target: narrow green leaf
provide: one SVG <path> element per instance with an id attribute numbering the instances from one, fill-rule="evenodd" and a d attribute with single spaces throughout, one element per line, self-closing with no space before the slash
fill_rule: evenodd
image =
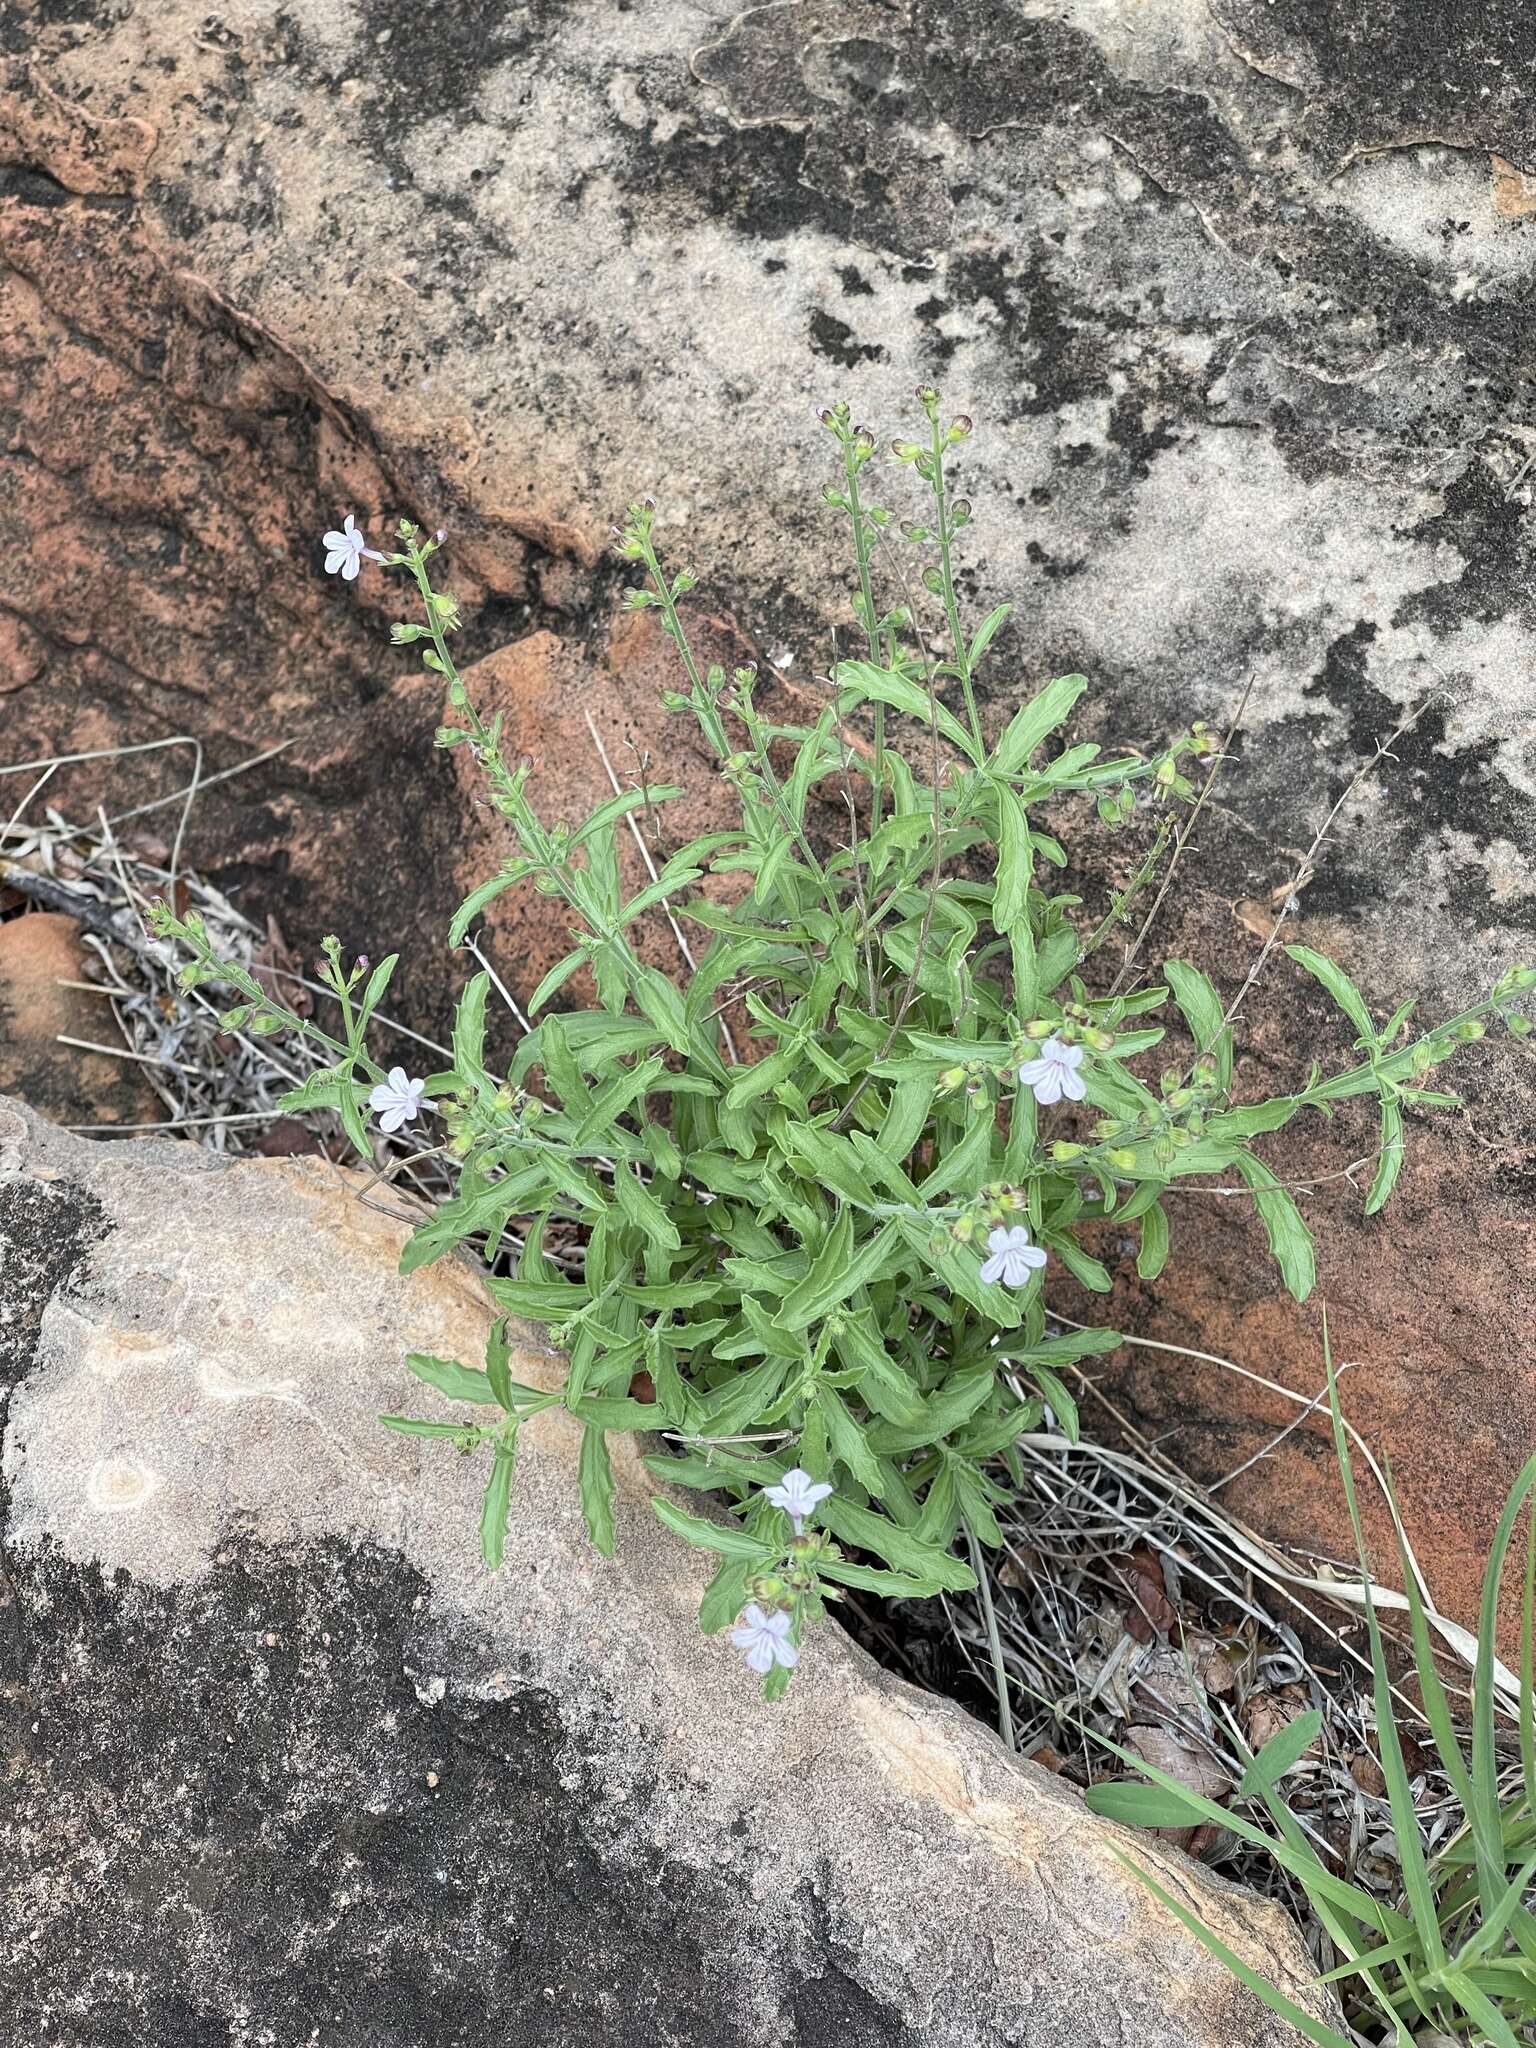
<path id="1" fill-rule="evenodd" d="M 566 955 L 549 970 L 538 985 L 528 1003 L 528 1014 L 536 1015 L 576 969 L 583 965 L 589 957 L 589 948 L 579 947 Z"/>
<path id="2" fill-rule="evenodd" d="M 589 1425 L 583 1432 L 578 1471 L 580 1497 L 585 1519 L 594 1546 L 602 1554 L 610 1557 L 614 1554 L 615 1536 L 612 1506 L 612 1473 L 603 1430 Z"/>
<path id="3" fill-rule="evenodd" d="M 784 1297 L 776 1312 L 776 1319 L 787 1332 L 797 1332 L 829 1312 L 878 1275 L 892 1256 L 900 1257 L 899 1237 L 893 1225 L 885 1225 L 854 1247 L 852 1212 L 843 1210 L 806 1276 Z"/>
<path id="4" fill-rule="evenodd" d="M 1390 1198 L 1401 1172 L 1405 1150 L 1403 1113 L 1398 1102 L 1383 1098 L 1381 1105 L 1381 1147 L 1376 1169 L 1363 1212 L 1369 1217 L 1379 1212 Z"/>
<path id="5" fill-rule="evenodd" d="M 1219 996 L 1210 978 L 1190 962 L 1169 959 L 1164 966 L 1164 972 L 1200 1054 L 1211 1054 L 1216 1060 L 1218 1088 L 1224 1093 L 1231 1088 L 1233 1056 L 1231 1030 L 1223 1024 L 1224 1010 Z"/>
<path id="6" fill-rule="evenodd" d="M 884 1492 L 884 1484 L 879 1462 L 868 1444 L 862 1428 L 835 1388 L 823 1385 L 815 1394 L 815 1402 L 821 1411 L 831 1451 L 864 1490 L 877 1497 Z"/>
<path id="7" fill-rule="evenodd" d="M 1144 1212 L 1141 1219 L 1142 1227 L 1136 1267 L 1139 1277 L 1146 1280 L 1156 1279 L 1165 1265 L 1169 1249 L 1169 1226 L 1166 1213 L 1158 1202 L 1154 1201 Z"/>
<path id="8" fill-rule="evenodd" d="M 1002 603 L 995 607 L 983 621 L 971 641 L 967 657 L 968 665 L 973 672 L 995 635 L 1015 607 L 1010 603 Z"/>
<path id="9" fill-rule="evenodd" d="M 1296 1717 L 1268 1740 L 1250 1762 L 1237 1789 L 1236 1797 L 1240 1799 L 1254 1797 L 1263 1786 L 1272 1786 L 1294 1765 L 1317 1738 L 1322 1728 L 1322 1714 L 1316 1710 L 1311 1710 Z"/>
<path id="10" fill-rule="evenodd" d="M 497 1405 L 497 1397 L 485 1372 L 468 1367 L 457 1361 L 424 1354 L 409 1354 L 404 1362 L 416 1377 L 446 1396 L 482 1405 Z"/>
<path id="11" fill-rule="evenodd" d="M 1249 1152 L 1239 1151 L 1231 1163 L 1242 1179 L 1255 1191 L 1255 1203 L 1283 1278 L 1291 1294 L 1299 1302 L 1307 1300 L 1315 1283 L 1316 1273 L 1312 1237 L 1293 1198 L 1280 1185 L 1270 1169 Z"/>
<path id="12" fill-rule="evenodd" d="M 837 709 L 843 714 L 865 699 L 888 705 L 933 726 L 975 766 L 981 762 L 970 734 L 936 698 L 931 703 L 928 690 L 910 679 L 866 662 L 849 661 L 838 664 L 832 678 L 841 693 Z"/>
<path id="13" fill-rule="evenodd" d="M 988 769 L 999 774 L 1013 774 L 1023 769 L 1035 748 L 1064 721 L 1088 686 L 1086 676 L 1070 675 L 1052 681 L 1014 715 L 987 763 Z"/>
<path id="14" fill-rule="evenodd" d="M 969 1591 L 976 1584 L 971 1570 L 938 1545 L 922 1541 L 880 1514 L 837 1497 L 823 1503 L 819 1511 L 822 1522 L 841 1541 L 874 1554 L 899 1571 L 928 1583 L 932 1590 Z"/>
<path id="15" fill-rule="evenodd" d="M 729 1557 L 769 1562 L 769 1547 L 736 1524 L 714 1522 L 690 1513 L 665 1498 L 653 1497 L 652 1508 L 665 1526 L 693 1548 L 715 1552 Z"/>
<path id="16" fill-rule="evenodd" d="M 513 1409 L 512 1381 L 510 1375 L 510 1348 L 507 1340 L 505 1316 L 494 1319 L 487 1341 L 485 1364 L 485 1375 L 495 1399 L 503 1409 L 510 1413 Z"/>
<path id="17" fill-rule="evenodd" d="M 1090 1811 L 1123 1824 L 1151 1828 L 1182 1828 L 1199 1824 L 1202 1817 L 1198 1806 L 1161 1785 L 1134 1780 L 1102 1782 L 1088 1786 L 1083 1796 Z"/>
<path id="18" fill-rule="evenodd" d="M 489 1479 L 483 1495 L 479 1532 L 482 1555 L 487 1566 L 495 1571 L 503 1561 L 511 1491 L 515 1467 L 515 1437 L 497 1444 Z"/>
<path id="19" fill-rule="evenodd" d="M 569 848 L 574 851 L 595 835 L 617 822 L 634 810 L 650 805 L 657 805 L 677 798 L 683 794 L 677 786 L 659 785 L 623 791 L 597 805 L 571 839 Z"/>
<path id="20" fill-rule="evenodd" d="M 1027 924 L 1033 867 L 1031 835 L 1022 801 L 1007 783 L 1000 780 L 993 785 L 998 809 L 999 835 L 992 913 L 994 925 L 999 932 L 1010 933 Z"/>
<path id="21" fill-rule="evenodd" d="M 619 1162 L 614 1169 L 613 1184 L 617 1205 L 629 1222 L 639 1229 L 649 1243 L 662 1250 L 678 1250 L 681 1245 L 680 1235 L 665 1208 L 626 1163 Z"/>
<path id="22" fill-rule="evenodd" d="M 462 902 L 452 918 L 449 929 L 449 945 L 456 948 L 461 944 L 471 925 L 494 900 L 524 877 L 528 871 L 527 864 L 520 860 L 479 884 Z"/>
<path id="23" fill-rule="evenodd" d="M 440 1422 L 389 1414 L 380 1416 L 379 1421 L 385 1427 L 404 1435 L 472 1443 L 483 1439 L 482 1426 L 473 1424 Z"/>
<path id="24" fill-rule="evenodd" d="M 1356 1028 L 1361 1042 L 1370 1047 L 1376 1044 L 1376 1028 L 1368 1006 L 1361 993 L 1346 973 L 1332 960 L 1303 945 L 1289 944 L 1285 949 L 1290 958 L 1297 962 L 1323 986 Z"/>
<path id="25" fill-rule="evenodd" d="M 750 1559 L 726 1557 L 721 1563 L 702 1596 L 699 1613 L 699 1626 L 703 1634 L 712 1635 L 733 1622 L 747 1602 L 747 1581 L 753 1571 Z"/>
<path id="26" fill-rule="evenodd" d="M 1076 1444 L 1080 1439 L 1080 1423 L 1077 1403 L 1062 1380 L 1046 1367 L 1036 1363 L 1029 1368 L 1030 1376 L 1040 1389 L 1056 1416 L 1069 1442 Z"/>

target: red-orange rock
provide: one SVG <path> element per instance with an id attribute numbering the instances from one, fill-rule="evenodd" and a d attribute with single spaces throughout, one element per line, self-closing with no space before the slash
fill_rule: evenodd
<path id="1" fill-rule="evenodd" d="M 133 1061 L 58 1043 L 62 1036 L 109 1048 L 119 1039 L 107 1000 L 66 985 L 84 978 L 86 965 L 76 921 L 62 913 L 43 912 L 20 915 L 0 923 L 0 1092 L 16 1096 L 53 1121 L 70 1124 L 130 1125 L 159 1122 L 167 1114 Z"/>

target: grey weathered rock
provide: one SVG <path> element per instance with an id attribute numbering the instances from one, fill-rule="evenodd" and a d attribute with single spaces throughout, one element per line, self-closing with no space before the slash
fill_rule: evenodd
<path id="1" fill-rule="evenodd" d="M 231 1165 L 162 1140 L 95 1150 L 0 1103 L 0 1380 L 11 1392 L 4 1447 L 3 1652 L 11 1793 L 0 1821 L 0 1962 L 7 2042 L 76 2048 L 161 2048 L 208 2039 L 386 2048 L 623 2043 L 694 2048 L 1124 2044 L 1124 2048 L 1256 2048 L 1290 2038 L 1155 1906 L 1115 1857 L 1121 1838 L 1046 1774 L 1011 1760 L 980 1725 L 887 1677 L 830 1628 L 783 1705 L 767 1711 L 730 1652 L 694 1629 L 701 1563 L 655 1524 L 637 1458 L 618 1459 L 618 1559 L 591 1553 L 579 1525 L 571 1435 L 556 1417 L 528 1433 L 506 1568 L 493 1577 L 475 1559 L 473 1471 L 376 1427 L 376 1412 L 408 1396 L 403 1347 L 478 1354 L 488 1314 L 472 1272 L 454 1263 L 398 1278 L 399 1226 L 357 1201 L 357 1184 L 306 1161 Z M 1283 1916 L 1141 1838 L 1133 1852 L 1238 1947 L 1304 1997 L 1304 1956 Z M 549 1359 L 529 1352 L 519 1374 L 549 1373 Z"/>
<path id="2" fill-rule="evenodd" d="M 1272 902 L 1357 761 L 1427 689 L 1445 692 L 1344 812 L 1295 934 L 1342 957 L 1385 1015 L 1405 993 L 1448 1006 L 1532 945 L 1535 432 L 1528 413 L 1536 239 L 1530 9 L 1427 8 L 1412 0 L 795 0 L 738 11 L 730 0 L 466 1 L 118 0 L 108 9 L 36 3 L 0 15 L 0 44 L 26 61 L 0 84 L 0 505 L 7 519 L 0 698 L 19 751 L 197 729 L 216 768 L 287 738 L 288 752 L 198 799 L 200 846 L 304 939 L 336 927 L 357 950 L 406 954 L 393 994 L 418 1026 L 442 1008 L 440 941 L 470 833 L 448 768 L 429 751 L 436 691 L 385 639 L 382 579 L 324 586 L 312 540 L 343 505 L 445 521 L 472 654 L 523 680 L 525 725 L 568 690 L 541 741 L 541 793 L 558 813 L 594 764 L 576 704 L 592 703 L 620 771 L 642 681 L 617 677 L 612 581 L 596 566 L 610 519 L 635 491 L 657 490 L 665 528 L 755 649 L 791 649 L 790 681 L 811 686 L 847 591 L 830 589 L 819 406 L 840 393 L 881 426 L 930 378 L 974 417 L 973 615 L 998 596 L 1020 605 L 997 649 L 988 716 L 1041 675 L 1081 667 L 1095 683 L 1075 736 L 1142 742 L 1200 715 L 1220 724 L 1254 675 L 1244 745 L 1203 817 L 1162 934 L 1236 988 Z M 1442 1605 L 1470 1620 L 1498 1502 L 1531 1447 L 1531 1228 L 1531 1090 L 1515 1060 L 1467 1062 L 1471 1119 L 1411 1133 L 1415 1155 L 1394 1208 L 1365 1224 L 1344 1171 L 1377 1143 L 1364 1116 L 1276 1140 L 1269 1154 L 1321 1225 L 1321 1279 L 1356 1421 L 1389 1451 L 1420 1552 Z M 1310 1424 L 1250 1463 L 1296 1412 L 1219 1372 L 1145 1353 L 1114 1388 L 1202 1478 L 1242 1471 L 1225 1498 L 1279 1535 L 1348 1553 L 1326 1431 Z M 1277 1299 L 1253 1215 L 1190 1195 L 1154 1301 L 1129 1273 L 1116 1318 L 1315 1394 L 1322 1378 L 1316 1318 Z M 1282 962 L 1246 1013 L 1242 1087 L 1288 1086 L 1349 1033 Z M 1135 863 L 1082 829 L 1067 835 L 1092 915 Z M 525 992 L 568 942 L 554 913 L 502 956 Z"/>
<path id="3" fill-rule="evenodd" d="M 791 0 L 750 8 L 650 0 L 623 9 L 476 0 L 445 13 L 404 0 L 237 0 L 209 27 L 204 0 L 128 0 L 108 10 L 15 9 L 10 44 L 97 124 L 91 152 L 60 138 L 68 112 L 20 85 L 9 261 L 57 317 L 76 423 L 96 366 L 137 420 L 155 400 L 225 423 L 226 460 L 189 467 L 198 432 L 154 456 L 160 504 L 135 479 L 49 458 L 43 399 L 18 400 L 29 459 L 129 528 L 75 536 L 126 595 L 91 637 L 105 689 L 171 718 L 156 691 L 183 672 L 178 621 L 137 591 L 168 575 L 201 654 L 183 680 L 222 725 L 252 657 L 282 678 L 285 717 L 303 722 L 284 636 L 249 593 L 251 562 L 288 577 L 269 517 L 346 492 L 447 520 L 468 595 L 493 598 L 491 641 L 520 631 L 530 575 L 552 555 L 592 563 L 622 502 L 650 487 L 701 574 L 760 645 L 789 644 L 802 674 L 826 659 L 829 618 L 818 407 L 840 392 L 881 425 L 930 377 L 984 425 L 971 451 L 978 592 L 1021 602 L 995 668 L 998 691 L 1075 666 L 1094 677 L 1116 735 L 1230 711 L 1248 672 L 1259 675 L 1240 804 L 1281 845 L 1318 818 L 1341 759 L 1439 681 L 1447 695 L 1405 746 L 1391 795 L 1361 802 L 1324 888 L 1362 956 L 1433 989 L 1455 986 L 1533 918 L 1530 725 L 1533 440 L 1525 406 L 1536 230 L 1507 197 L 1536 162 L 1527 89 L 1536 31 L 1522 13 L 1425 15 L 1417 0 L 1370 0 L 1342 17 L 1326 0 L 898 0 Z M 156 292 L 111 239 L 133 218 L 172 276 L 192 271 L 215 295 L 185 346 Z M 361 664 L 348 592 L 322 628 L 305 578 L 291 598 L 346 672 Z M 80 581 L 16 595 L 55 640 L 65 604 L 90 602 Z M 18 714 L 56 694 L 69 650 L 54 643 L 52 666 L 17 691 Z M 99 282 L 96 313 L 49 264 L 63 250 Z M 270 507 L 238 451 L 253 434 L 269 440 Z M 226 589 L 245 633 L 209 630 L 210 587 Z M 291 757 L 242 792 L 290 791 L 306 763 Z M 244 325 L 244 381 L 208 338 Z M 48 497 L 16 514 L 58 539 Z M 308 401 L 314 430 L 273 441 Z M 276 348 L 288 389 L 264 389 Z M 83 217 L 64 188 L 100 195 Z"/>

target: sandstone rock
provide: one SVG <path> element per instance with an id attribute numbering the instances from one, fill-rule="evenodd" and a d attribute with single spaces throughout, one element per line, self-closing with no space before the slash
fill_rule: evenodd
<path id="1" fill-rule="evenodd" d="M 11 1797 L 1 1821 L 7 2023 L 16 2040 L 145 2048 L 213 2033 L 373 2048 L 675 2043 L 684 2048 L 1025 2044 L 1253 2048 L 1290 2038 L 1150 1901 L 1114 1853 L 1125 1845 L 1236 1945 L 1305 1999 L 1306 1962 L 1283 1916 L 1155 1844 L 1098 1823 L 1055 1778 L 1009 1758 L 986 1729 L 887 1676 L 830 1627 L 783 1705 L 768 1711 L 729 1651 L 693 1623 L 702 1565 L 654 1522 L 637 1455 L 616 1459 L 619 1556 L 607 1562 L 588 1549 L 577 1510 L 574 1436 L 552 1415 L 527 1431 L 506 1566 L 493 1577 L 477 1562 L 474 1471 L 376 1426 L 377 1411 L 414 1398 L 399 1358 L 407 1346 L 477 1357 L 489 1314 L 472 1271 L 453 1262 L 397 1277 L 401 1228 L 357 1200 L 359 1183 L 305 1161 L 227 1164 L 170 1142 L 92 1149 L 0 1104 L 0 1383 L 11 1390 L 3 1459 L 5 1684 L 12 1730 Z M 552 1359 L 529 1349 L 516 1372 L 547 1378 Z"/>
<path id="2" fill-rule="evenodd" d="M 399 0 L 240 0 L 213 24 L 199 0 L 126 0 L 109 10 L 12 9 L 0 207 L 0 501 L 11 537 L 1 595 L 20 625 L 0 650 L 8 745 L 37 752 L 196 729 L 217 768 L 287 738 L 282 756 L 198 799 L 195 850 L 303 937 L 407 954 L 392 997 L 417 1026 L 440 1024 L 445 980 L 435 945 L 477 846 L 426 743 L 439 707 L 385 637 L 380 583 L 324 586 L 311 539 L 348 503 L 371 522 L 398 506 L 449 526 L 469 656 L 583 677 L 612 670 L 613 581 L 600 562 L 609 522 L 638 490 L 658 492 L 664 533 L 758 651 L 786 649 L 806 685 L 850 620 L 831 556 L 817 408 L 840 393 L 882 427 L 928 378 L 976 417 L 972 601 L 1019 601 L 996 653 L 989 718 L 1041 675 L 1081 667 L 1097 687 L 1077 737 L 1142 740 L 1201 715 L 1220 725 L 1254 673 L 1247 736 L 1183 868 L 1185 905 L 1164 934 L 1237 986 L 1257 950 L 1240 905 L 1279 888 L 1357 760 L 1429 689 L 1442 693 L 1345 815 L 1305 905 L 1308 939 L 1340 954 L 1383 1009 L 1413 989 L 1446 1006 L 1531 945 L 1534 440 L 1523 399 L 1531 337 L 1532 20 L 1394 1 L 949 1 L 793 0 L 741 10 L 461 5 L 452 17 Z M 1331 1309 L 1348 1325 L 1354 1414 L 1390 1453 L 1441 1601 L 1467 1619 L 1498 1498 L 1536 1441 L 1529 1354 L 1531 1090 L 1510 1060 L 1473 1068 L 1469 1122 L 1434 1134 L 1400 1208 L 1362 1227 L 1346 1183 L 1319 1188 Z M 1310 1395 L 1318 1385 L 1316 1317 L 1276 1300 L 1253 1220 L 1191 1195 L 1164 1281 L 1118 1306 L 1150 1336 L 1220 1349 Z M 1226 1473 L 1294 1413 L 1153 1353 L 1118 1378 L 1205 1477 Z M 1241 1482 L 1250 1512 L 1325 1549 L 1349 1544 L 1317 1481 L 1327 1441 L 1303 1430 Z M 1341 1039 L 1335 1019 L 1281 967 L 1251 1014 L 1250 1069 L 1284 1086 Z M 508 975 L 524 994 L 567 945 L 562 918 L 500 906 Z M 585 786 L 587 736 L 571 694 L 539 697 L 553 800 Z M 1272 1148 L 1284 1175 L 1339 1172 L 1372 1142 L 1350 1123 Z"/>
<path id="3" fill-rule="evenodd" d="M 75 920 L 61 913 L 39 912 L 0 921 L 0 1090 L 19 1097 L 42 1114 L 64 1124 L 137 1125 L 164 1120 L 165 1110 L 133 1062 L 58 1043 L 60 1035 L 98 1045 L 112 1046 L 117 1036 L 106 1001 L 65 984 L 82 980 L 87 966 Z"/>

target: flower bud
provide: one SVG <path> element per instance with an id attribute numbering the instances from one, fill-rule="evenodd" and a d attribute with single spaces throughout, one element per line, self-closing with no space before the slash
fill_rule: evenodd
<path id="1" fill-rule="evenodd" d="M 973 423 L 970 417 L 965 415 L 960 415 L 952 422 L 948 431 L 948 438 L 952 441 L 958 441 L 969 437 L 973 431 Z"/>
<path id="2" fill-rule="evenodd" d="M 1136 1153 L 1132 1148 L 1112 1148 L 1106 1155 L 1107 1163 L 1120 1170 L 1130 1170 L 1136 1166 Z"/>

